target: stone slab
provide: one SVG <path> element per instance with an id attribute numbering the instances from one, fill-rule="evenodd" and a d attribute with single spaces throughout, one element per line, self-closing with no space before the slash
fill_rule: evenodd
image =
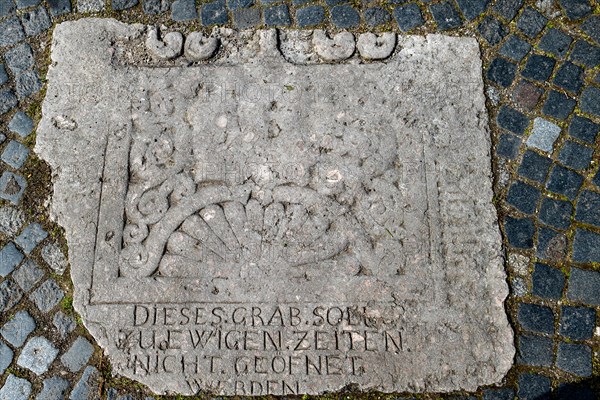
<path id="1" fill-rule="evenodd" d="M 501 381 L 514 356 L 513 335 L 502 305 L 508 292 L 501 256 L 501 240 L 492 197 L 490 142 L 478 45 L 474 39 L 439 36 L 359 37 L 361 58 L 350 33 L 331 39 L 321 32 L 236 32 L 221 28 L 211 32 L 216 41 L 173 32 L 162 36 L 146 26 L 123 24 L 113 20 L 84 19 L 58 24 L 53 33 L 52 60 L 35 149 L 54 171 L 53 214 L 66 231 L 77 312 L 109 357 L 115 372 L 144 383 L 158 394 L 208 392 L 219 395 L 316 394 L 348 388 L 359 391 L 411 392 L 468 390 Z"/>

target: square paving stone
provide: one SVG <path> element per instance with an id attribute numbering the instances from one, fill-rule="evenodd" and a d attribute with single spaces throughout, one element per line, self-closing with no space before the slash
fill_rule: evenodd
<path id="1" fill-rule="evenodd" d="M 507 196 L 507 203 L 513 206 L 520 211 L 526 214 L 532 214 L 535 210 L 541 194 L 539 189 L 520 181 L 514 181 L 510 187 Z"/>
<path id="2" fill-rule="evenodd" d="M 568 18 L 574 20 L 580 19 L 590 14 L 592 10 L 589 0 L 559 0 L 559 4 L 564 11 Z"/>
<path id="3" fill-rule="evenodd" d="M 13 75 L 17 75 L 22 72 L 34 66 L 35 61 L 33 55 L 31 48 L 28 43 L 23 43 L 7 51 L 4 55 L 6 65 L 11 71 Z"/>
<path id="4" fill-rule="evenodd" d="M 517 36 L 515 35 L 510 35 L 500 49 L 500 54 L 511 59 L 515 61 L 521 61 L 530 50 L 531 49 L 531 45 Z"/>
<path id="5" fill-rule="evenodd" d="M 586 19 L 579 27 L 585 32 L 598 44 L 600 44 L 600 15 L 594 15 Z"/>
<path id="6" fill-rule="evenodd" d="M 570 44 L 573 40 L 570 36 L 559 30 L 554 28 L 551 28 L 543 35 L 538 45 L 541 50 L 551 53 L 556 56 L 560 58 L 564 58 L 568 52 Z"/>
<path id="7" fill-rule="evenodd" d="M 553 199 L 551 198 L 545 197 L 542 201 L 540 208 L 539 217 L 540 221 L 557 229 L 567 229 L 570 225 L 570 219 L 573 209 L 573 207 L 571 203 L 567 201 Z"/>
<path id="8" fill-rule="evenodd" d="M 18 111 L 11 120 L 8 125 L 9 130 L 15 133 L 23 138 L 27 137 L 33 130 L 34 127 L 32 119 L 22 111 Z"/>
<path id="9" fill-rule="evenodd" d="M 3 17 L 8 16 L 14 14 L 15 10 L 15 5 L 13 1 L 14 0 L 2 0 L 4 1 L 0 1 L 0 17 Z"/>
<path id="10" fill-rule="evenodd" d="M 569 128 L 569 135 L 576 138 L 584 141 L 591 144 L 595 144 L 595 140 L 600 128 L 599 124 L 596 124 L 587 118 L 582 117 L 578 116 L 574 116 L 571 121 Z"/>
<path id="11" fill-rule="evenodd" d="M 233 11 L 233 22 L 235 27 L 239 29 L 246 29 L 250 28 L 255 27 L 261 24 L 261 20 L 260 9 L 255 7 L 256 8 L 240 8 Z"/>
<path id="12" fill-rule="evenodd" d="M 518 337 L 518 347 L 517 362 L 522 365 L 535 366 L 549 367 L 552 365 L 554 356 L 553 351 L 553 343 L 552 339 L 540 336 L 529 334 L 523 334 Z"/>
<path id="13" fill-rule="evenodd" d="M 522 136 L 529 124 L 530 120 L 522 113 L 514 109 L 507 106 L 502 106 L 498 114 L 497 118 L 497 122 L 500 127 L 507 130 Z"/>
<path id="14" fill-rule="evenodd" d="M 45 338 L 40 336 L 36 336 L 31 338 L 25 345 L 20 355 L 17 360 L 17 365 L 28 369 L 39 376 L 47 371 L 50 365 L 58 355 L 59 351 L 52 343 Z"/>
<path id="15" fill-rule="evenodd" d="M 486 16 L 480 23 L 478 26 L 478 30 L 483 38 L 485 38 L 490 45 L 495 45 L 499 43 L 509 32 L 508 27 L 495 18 L 491 16 Z"/>
<path id="16" fill-rule="evenodd" d="M 264 8 L 264 14 L 265 24 L 268 26 L 290 26 L 291 22 L 289 11 L 287 5 L 283 4 L 275 6 L 272 7 Z"/>
<path id="17" fill-rule="evenodd" d="M 551 75 L 555 65 L 556 61 L 552 58 L 543 55 L 533 54 L 529 56 L 521 75 L 524 77 L 542 82 L 545 82 Z"/>
<path id="18" fill-rule="evenodd" d="M 4 312 L 10 309 L 19 302 L 23 295 L 23 292 L 18 286 L 12 279 L 7 279 L 0 283 L 0 312 Z"/>
<path id="19" fill-rule="evenodd" d="M 516 15 L 519 10 L 523 4 L 523 0 L 499 0 L 494 3 L 493 10 L 508 21 L 511 21 Z"/>
<path id="20" fill-rule="evenodd" d="M 459 14 L 453 4 L 448 1 L 443 1 L 443 2 L 430 5 L 430 11 L 436 22 L 439 29 L 443 31 L 453 29 L 461 26 L 462 22 L 461 18 Z"/>
<path id="21" fill-rule="evenodd" d="M 540 98 L 543 93 L 543 89 L 527 81 L 521 80 L 517 85 L 513 91 L 512 95 L 512 99 L 519 105 L 527 110 L 532 111 L 536 106 Z"/>
<path id="22" fill-rule="evenodd" d="M 383 8 L 379 7 L 372 7 L 365 10 L 364 15 L 365 23 L 370 27 L 376 27 L 387 23 L 391 20 L 391 16 L 389 12 Z"/>
<path id="23" fill-rule="evenodd" d="M 560 342 L 558 346 L 556 366 L 562 370 L 581 377 L 587 377 L 592 375 L 592 352 L 589 346 L 581 344 L 575 344 Z"/>
<path id="24" fill-rule="evenodd" d="M 299 27 L 312 27 L 320 24 L 323 22 L 325 15 L 325 11 L 323 7 L 318 5 L 314 5 L 296 9 L 296 21 Z"/>
<path id="25" fill-rule="evenodd" d="M 16 205 L 18 204 L 27 185 L 25 179 L 21 176 L 13 173 L 9 171 L 4 171 L 0 179 L 0 198 L 7 200 Z"/>
<path id="26" fill-rule="evenodd" d="M 538 258 L 552 260 L 561 260 L 565 258 L 567 253 L 567 239 L 565 235 L 552 229 L 540 226 L 538 230 L 537 241 L 537 249 L 536 254 Z"/>
<path id="27" fill-rule="evenodd" d="M 487 8 L 491 0 L 457 0 L 457 3 L 460 10 L 465 18 L 470 21 L 474 19 L 483 13 Z"/>
<path id="28" fill-rule="evenodd" d="M 3 375 L 6 370 L 10 365 L 13 359 L 14 354 L 10 347 L 1 341 L 0 342 L 0 375 Z"/>
<path id="29" fill-rule="evenodd" d="M 13 16 L 3 21 L 0 21 L 0 47 L 4 47 L 11 46 L 24 39 L 25 35 L 22 27 L 17 17 Z"/>
<path id="30" fill-rule="evenodd" d="M 592 86 L 591 86 L 583 90 L 580 99 L 580 108 L 583 112 L 595 115 L 596 117 L 600 117 L 600 89 Z"/>
<path id="31" fill-rule="evenodd" d="M 498 144 L 496 148 L 496 154 L 501 157 L 513 160 L 517 156 L 521 142 L 521 138 L 511 134 L 501 134 L 499 140 Z"/>
<path id="32" fill-rule="evenodd" d="M 395 19 L 399 27 L 403 32 L 407 32 L 425 23 L 420 9 L 418 5 L 414 3 L 411 3 L 394 8 L 393 13 Z"/>
<path id="33" fill-rule="evenodd" d="M 92 366 L 87 366 L 83 373 L 81 377 L 75 385 L 71 393 L 70 400 L 86 399 L 90 398 L 97 389 L 98 382 L 100 378 L 100 374 L 96 368 Z"/>
<path id="34" fill-rule="evenodd" d="M 48 279 L 33 292 L 29 296 L 30 300 L 33 301 L 40 311 L 44 312 L 44 313 L 49 311 L 57 305 L 64 297 L 64 293 L 58 284 L 52 279 Z"/>
<path id="35" fill-rule="evenodd" d="M 0 157 L 4 162 L 10 166 L 15 169 L 19 169 L 23 165 L 26 160 L 29 153 L 29 149 L 22 144 L 16 141 L 12 140 L 5 148 Z"/>
<path id="36" fill-rule="evenodd" d="M 47 0 L 51 15 L 55 17 L 72 12 L 71 0 Z"/>
<path id="37" fill-rule="evenodd" d="M 549 307 L 526 303 L 520 303 L 518 309 L 518 318 L 519 323 L 524 330 L 542 333 L 553 334 L 554 332 L 554 313 Z"/>
<path id="38" fill-rule="evenodd" d="M 17 270 L 13 272 L 12 277 L 23 290 L 25 292 L 27 292 L 34 287 L 36 283 L 40 281 L 44 274 L 43 270 L 39 268 L 35 261 L 27 259 Z"/>
<path id="39" fill-rule="evenodd" d="M 228 23 L 228 15 L 226 7 L 224 0 L 219 0 L 214 2 L 202 5 L 201 14 L 202 25 L 220 25 Z"/>
<path id="40" fill-rule="evenodd" d="M 594 329 L 596 325 L 596 312 L 593 308 L 568 306 L 562 306 L 559 329 L 560 334 L 572 340 L 586 340 L 592 338 Z"/>
<path id="41" fill-rule="evenodd" d="M 50 18 L 46 10 L 42 5 L 40 7 L 24 13 L 21 18 L 24 29 L 27 36 L 36 36 L 40 34 L 50 28 L 51 24 Z"/>
<path id="42" fill-rule="evenodd" d="M 86 364 L 93 353 L 93 347 L 88 340 L 80 336 L 73 342 L 73 343 L 69 349 L 66 353 L 62 355 L 60 359 L 62 364 L 70 371 L 74 373 L 77 372 Z"/>
<path id="43" fill-rule="evenodd" d="M 487 78 L 493 82 L 505 88 L 511 85 L 515 77 L 517 65 L 513 63 L 502 58 L 498 57 L 492 61 L 489 67 L 487 74 Z"/>
<path id="44" fill-rule="evenodd" d="M 546 376 L 528 373 L 522 373 L 518 379 L 518 398 L 524 400 L 544 400 L 549 399 L 551 391 L 551 380 Z"/>
<path id="45" fill-rule="evenodd" d="M 529 219 L 525 218 L 515 218 L 507 216 L 505 220 L 505 230 L 510 245 L 517 248 L 522 248 L 524 249 L 533 247 L 533 238 L 535 231 L 534 223 Z"/>
<path id="46" fill-rule="evenodd" d="M 584 263 L 600 262 L 600 235 L 584 229 L 578 229 L 575 235 L 575 239 L 573 245 L 573 261 Z"/>
<path id="47" fill-rule="evenodd" d="M 548 153 L 552 153 L 554 144 L 559 136 L 561 131 L 561 127 L 545 119 L 539 117 L 534 119 L 533 127 L 531 133 L 526 142 L 529 147 L 533 147 Z"/>
<path id="48" fill-rule="evenodd" d="M 9 374 L 3 386 L 0 390 L 0 399 L 4 400 L 23 399 L 28 399 L 31 393 L 32 389 L 31 383 L 27 380 L 22 378 L 17 377 L 13 374 Z"/>
<path id="49" fill-rule="evenodd" d="M 532 294 L 547 299 L 561 299 L 565 283 L 565 276 L 562 271 L 542 263 L 535 263 L 534 270 L 532 276 Z"/>
<path id="50" fill-rule="evenodd" d="M 594 149 L 569 140 L 563 144 L 563 146 L 558 157 L 559 161 L 564 165 L 578 170 L 582 170 L 588 168 L 591 162 Z"/>
<path id="51" fill-rule="evenodd" d="M 575 198 L 583 182 L 583 177 L 577 173 L 559 165 L 555 165 L 551 173 L 550 178 L 546 186 L 548 190 L 565 196 L 572 200 Z"/>
<path id="52" fill-rule="evenodd" d="M 358 26 L 360 23 L 360 16 L 356 10 L 352 7 L 348 5 L 340 5 L 330 8 L 330 14 L 331 20 L 335 26 L 342 29 L 346 29 Z"/>
<path id="53" fill-rule="evenodd" d="M 593 68 L 600 64 L 600 47 L 594 45 L 582 39 L 578 39 L 570 55 L 569 59 L 577 63 L 582 64 L 587 67 Z"/>
<path id="54" fill-rule="evenodd" d="M 17 96 L 21 101 L 32 95 L 40 91 L 43 85 L 39 78 L 38 73 L 34 70 L 30 70 L 22 73 L 16 76 L 15 81 L 15 87 Z"/>
<path id="55" fill-rule="evenodd" d="M 27 254 L 31 253 L 34 248 L 48 236 L 47 232 L 37 223 L 32 223 L 27 226 L 15 240 L 15 243 Z"/>
<path id="56" fill-rule="evenodd" d="M 575 219 L 579 221 L 600 227 L 600 193 L 595 192 L 587 190 L 584 190 L 581 194 L 578 200 L 577 205 Z"/>
<path id="57" fill-rule="evenodd" d="M 528 149 L 524 154 L 521 164 L 518 170 L 518 174 L 523 177 L 527 178 L 540 183 L 544 183 L 548 173 L 552 160 Z"/>
<path id="58" fill-rule="evenodd" d="M 11 273 L 17 265 L 21 262 L 24 257 L 23 255 L 16 247 L 13 242 L 8 242 L 0 251 L 0 276 L 5 277 Z"/>
<path id="59" fill-rule="evenodd" d="M 548 96 L 546 100 L 542 109 L 543 114 L 553 117 L 557 119 L 562 120 L 566 119 L 571 113 L 575 107 L 576 101 L 564 94 L 556 91 L 551 91 Z"/>
<path id="60" fill-rule="evenodd" d="M 569 284 L 567 292 L 567 298 L 589 305 L 600 306 L 600 272 L 572 267 L 569 279 Z M 581 235 L 581 232 L 590 232 L 578 229 L 575 235 Z"/>
<path id="61" fill-rule="evenodd" d="M 56 328 L 59 333 L 64 339 L 67 335 L 75 329 L 76 325 L 75 319 L 70 316 L 66 315 L 61 311 L 58 311 L 53 318 L 53 324 Z"/>
<path id="62" fill-rule="evenodd" d="M 55 376 L 45 379 L 44 380 L 42 389 L 36 398 L 36 400 L 62 400 L 67 398 L 67 393 L 70 386 L 68 380 Z"/>
<path id="63" fill-rule="evenodd" d="M 522 13 L 518 20 L 517 25 L 518 29 L 530 38 L 533 38 L 539 34 L 543 29 L 548 21 L 547 18 L 533 8 L 527 7 Z"/>
<path id="64" fill-rule="evenodd" d="M 177 0 L 172 3 L 171 8 L 171 18 L 175 21 L 187 21 L 196 19 L 198 16 L 195 0 Z"/>
<path id="65" fill-rule="evenodd" d="M 569 62 L 565 62 L 564 64 L 559 67 L 553 81 L 556 85 L 566 90 L 573 92 L 578 93 L 581 88 L 583 84 L 583 69 Z"/>
<path id="66" fill-rule="evenodd" d="M 10 89 L 0 89 L 0 115 L 2 115 L 13 109 L 18 104 L 18 100 L 14 92 Z"/>
<path id="67" fill-rule="evenodd" d="M 17 348 L 21 347 L 30 333 L 34 331 L 36 325 L 34 320 L 27 311 L 20 311 L 15 314 L 13 318 L 8 320 L 0 329 L 0 333 L 5 340 L 12 345 Z"/>
<path id="68" fill-rule="evenodd" d="M 42 248 L 41 254 L 42 258 L 46 263 L 53 271 L 55 274 L 62 275 L 66 269 L 68 265 L 67 259 L 60 248 L 56 243 L 49 243 Z"/>

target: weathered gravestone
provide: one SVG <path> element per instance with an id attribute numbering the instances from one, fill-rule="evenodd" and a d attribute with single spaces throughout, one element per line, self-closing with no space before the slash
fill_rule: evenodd
<path id="1" fill-rule="evenodd" d="M 477 41 L 436 35 L 398 37 L 375 38 L 362 36 L 355 51 L 354 37 L 346 33 L 332 41 L 321 32 L 282 32 L 279 42 L 275 31 L 237 33 L 223 29 L 212 32 L 219 42 L 198 35 L 167 34 L 162 43 L 156 30 L 109 20 L 88 19 L 59 24 L 53 33 L 52 58 L 36 149 L 54 171 L 53 213 L 66 231 L 77 307 L 86 325 L 109 356 L 115 372 L 147 384 L 156 393 L 275 394 L 319 393 L 343 389 L 392 391 L 452 391 L 500 381 L 513 362 L 513 336 L 502 305 L 507 293 L 501 255 L 501 241 L 492 197 L 490 146 Z"/>

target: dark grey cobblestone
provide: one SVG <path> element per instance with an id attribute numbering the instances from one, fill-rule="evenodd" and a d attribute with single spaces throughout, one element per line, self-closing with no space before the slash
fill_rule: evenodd
<path id="1" fill-rule="evenodd" d="M 58 311 L 53 318 L 53 324 L 56 328 L 61 337 L 65 337 L 76 328 L 76 323 L 74 319 L 60 311 Z"/>
<path id="2" fill-rule="evenodd" d="M 574 20 L 582 18 L 590 14 L 592 10 L 589 0 L 559 0 L 560 5 L 564 11 L 567 17 Z"/>
<path id="3" fill-rule="evenodd" d="M 51 24 L 50 18 L 46 10 L 43 6 L 41 6 L 30 11 L 24 13 L 21 17 L 21 21 L 23 25 L 25 32 L 26 36 L 36 36 L 40 34 L 49 28 L 50 28 Z"/>
<path id="4" fill-rule="evenodd" d="M 337 27 L 342 29 L 346 29 L 356 27 L 360 22 L 360 17 L 357 11 L 352 7 L 348 5 L 339 5 L 331 8 L 330 10 L 332 23 Z"/>
<path id="5" fill-rule="evenodd" d="M 177 0 L 172 3 L 171 9 L 172 13 L 171 15 L 172 19 L 176 21 L 184 21 L 193 20 L 197 18 L 198 14 L 194 0 Z"/>
<path id="6" fill-rule="evenodd" d="M 17 365 L 23 368 L 25 368 L 37 375 L 41 375 L 45 373 L 60 351 L 47 339 L 41 336 L 34 336 L 27 341 L 20 354 L 17 360 Z"/>
<path id="7" fill-rule="evenodd" d="M 9 343 L 15 347 L 21 347 L 30 333 L 35 329 L 36 325 L 33 319 L 27 311 L 19 311 L 14 316 L 14 317 L 4 324 L 0 330 L 0 335 Z"/>
<path id="8" fill-rule="evenodd" d="M 545 26 L 547 22 L 547 18 L 546 18 L 540 13 L 536 10 L 530 7 L 526 7 L 523 11 L 521 15 L 518 20 L 517 25 L 518 29 L 524 34 L 530 38 L 533 38 L 539 34 Z"/>
<path id="9" fill-rule="evenodd" d="M 554 315 L 551 308 L 534 304 L 520 303 L 518 311 L 518 320 L 521 326 L 524 330 L 541 333 L 554 334 Z"/>
<path id="10" fill-rule="evenodd" d="M 560 342 L 558 346 L 556 366 L 562 370 L 582 377 L 589 377 L 592 373 L 592 354 L 591 349 L 589 346 L 582 344 L 575 344 Z"/>
<path id="11" fill-rule="evenodd" d="M 458 12 L 454 6 L 450 1 L 443 1 L 443 2 L 430 5 L 430 11 L 436 21 L 437 25 L 440 30 L 448 30 L 456 28 L 461 26 L 462 22 L 461 18 Z"/>
<path id="12" fill-rule="evenodd" d="M 36 400 L 60 400 L 65 399 L 70 385 L 68 381 L 62 378 L 54 376 L 55 377 L 48 378 L 43 381 L 43 387 L 42 389 L 36 398 Z"/>
<path id="13" fill-rule="evenodd" d="M 571 120 L 569 127 L 569 135 L 573 137 L 584 141 L 588 143 L 593 144 L 594 143 L 599 130 L 600 126 L 594 123 L 587 118 L 576 116 Z"/>
<path id="14" fill-rule="evenodd" d="M 325 12 L 323 7 L 318 5 L 313 5 L 302 8 L 296 10 L 296 21 L 300 27 L 310 27 L 315 26 L 322 23 L 325 16 Z"/>
<path id="15" fill-rule="evenodd" d="M 552 339 L 545 337 L 532 334 L 521 334 L 518 339 L 518 345 L 517 363 L 534 366 L 549 367 L 552 365 L 554 356 L 553 345 Z"/>
<path id="16" fill-rule="evenodd" d="M 61 301 L 64 296 L 64 292 L 53 279 L 49 279 L 43 283 L 34 291 L 33 291 L 29 297 L 40 311 L 45 313 L 49 311 L 57 305 Z"/>
<path id="17" fill-rule="evenodd" d="M 21 25 L 18 18 L 13 16 L 3 21 L 0 21 L 0 47 L 7 46 L 11 46 L 24 39 L 25 38 L 25 34 Z"/>
<path id="18" fill-rule="evenodd" d="M 571 223 L 570 219 L 571 217 L 573 207 L 571 203 L 567 201 L 559 200 L 547 197 L 545 197 L 541 203 L 539 214 L 540 221 L 557 229 L 568 229 Z"/>
<path id="19" fill-rule="evenodd" d="M 473 20 L 484 12 L 487 8 L 491 0 L 457 0 L 457 5 L 458 3 L 459 8 L 463 15 L 467 20 Z"/>
<path id="20" fill-rule="evenodd" d="M 15 399 L 27 399 L 32 391 L 31 383 L 25 379 L 17 377 L 13 374 L 9 374 L 4 385 L 0 390 L 0 399 L 4 400 Z"/>
<path id="21" fill-rule="evenodd" d="M 99 372 L 95 367 L 91 366 L 87 366 L 78 382 L 75 385 L 71 393 L 70 400 L 89 399 L 92 394 L 95 393 L 98 382 L 99 376 Z"/>
<path id="22" fill-rule="evenodd" d="M 551 391 L 551 382 L 548 377 L 541 375 L 528 373 L 524 373 L 519 376 L 518 385 L 519 388 L 518 395 L 520 399 L 535 400 L 539 400 L 548 399 Z"/>
<path id="23" fill-rule="evenodd" d="M 15 205 L 18 204 L 27 186 L 25 179 L 20 175 L 15 174 L 9 171 L 4 171 L 0 178 L 0 199 L 3 199 L 9 201 Z"/>
<path id="24" fill-rule="evenodd" d="M 383 24 L 387 23 L 391 20 L 391 16 L 388 11 L 381 7 L 372 7 L 365 10 L 364 16 L 366 24 L 371 27 L 376 27 Z"/>
<path id="25" fill-rule="evenodd" d="M 24 261 L 20 267 L 12 273 L 12 277 L 23 290 L 25 292 L 27 292 L 33 288 L 41 279 L 44 275 L 43 270 L 37 265 L 35 261 L 29 259 Z"/>
<path id="26" fill-rule="evenodd" d="M 498 44 L 509 32 L 509 28 L 497 19 L 491 16 L 486 16 L 480 23 L 478 26 L 478 30 L 482 37 L 486 39 L 489 44 L 494 45 Z"/>
<path id="27" fill-rule="evenodd" d="M 584 340 L 591 339 L 593 334 L 594 328 L 596 324 L 596 312 L 593 308 L 583 307 L 564 306 L 561 308 L 560 329 L 560 334 L 572 340 Z"/>
<path id="28" fill-rule="evenodd" d="M 524 153 L 523 158 L 518 170 L 518 174 L 523 177 L 540 183 L 544 182 L 548 174 L 549 169 L 552 162 L 549 158 L 540 155 L 533 151 L 529 150 Z"/>
<path id="29" fill-rule="evenodd" d="M 16 247 L 11 241 L 0 250 L 0 276 L 4 277 L 10 274 L 15 268 L 20 263 L 24 256 Z"/>
<path id="30" fill-rule="evenodd" d="M 218 0 L 214 2 L 208 3 L 203 5 L 201 11 L 201 20 L 204 25 L 225 24 L 228 22 L 228 16 L 227 11 L 224 0 Z"/>
<path id="31" fill-rule="evenodd" d="M 512 59 L 515 61 L 521 61 L 527 54 L 531 50 L 531 45 L 517 36 L 512 34 L 504 43 L 500 50 L 500 54 Z"/>
<path id="32" fill-rule="evenodd" d="M 541 263 L 536 263 L 534 269 L 532 276 L 532 294 L 539 297 L 549 299 L 560 299 L 564 290 L 565 282 L 565 274 L 560 270 Z"/>
<path id="33" fill-rule="evenodd" d="M 288 7 L 284 4 L 273 6 L 264 9 L 264 13 L 265 25 L 272 27 L 287 26 L 291 25 L 291 20 Z"/>
<path id="34" fill-rule="evenodd" d="M 424 20 L 419 6 L 415 3 L 408 3 L 408 4 L 397 7 L 393 10 L 393 14 L 396 21 L 399 27 L 403 32 L 407 32 L 415 28 L 424 24 Z"/>
<path id="35" fill-rule="evenodd" d="M 516 75 L 517 69 L 517 65 L 509 61 L 499 57 L 492 61 L 488 70 L 487 74 L 487 78 L 500 86 L 505 88 L 511 85 Z"/>
<path id="36" fill-rule="evenodd" d="M 32 223 L 25 227 L 25 229 L 15 238 L 15 242 L 27 255 L 43 240 L 47 237 L 47 232 L 43 230 L 40 224 L 36 223 Z"/>
<path id="37" fill-rule="evenodd" d="M 17 284 L 11 279 L 7 279 L 0 283 L 0 312 L 4 312 L 10 309 L 20 301 L 23 296 L 23 292 Z"/>
<path id="38" fill-rule="evenodd" d="M 551 53 L 559 58 L 564 58 L 567 53 L 572 40 L 570 36 L 557 29 L 551 28 L 543 35 L 539 43 L 539 48 L 544 51 Z"/>

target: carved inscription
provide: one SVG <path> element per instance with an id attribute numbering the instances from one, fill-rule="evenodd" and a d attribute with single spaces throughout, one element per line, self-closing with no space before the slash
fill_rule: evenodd
<path id="1" fill-rule="evenodd" d="M 126 355 L 125 367 L 135 376 L 143 377 L 155 374 L 183 375 L 193 393 L 206 386 L 240 395 L 286 395 L 303 393 L 312 377 L 349 376 L 361 377 L 375 367 L 370 361 L 373 355 L 385 353 L 400 360 L 405 349 L 401 321 L 403 312 L 401 307 L 297 305 L 221 305 L 217 306 L 197 305 L 140 305 L 131 305 L 128 327 L 119 329 L 113 345 Z"/>

